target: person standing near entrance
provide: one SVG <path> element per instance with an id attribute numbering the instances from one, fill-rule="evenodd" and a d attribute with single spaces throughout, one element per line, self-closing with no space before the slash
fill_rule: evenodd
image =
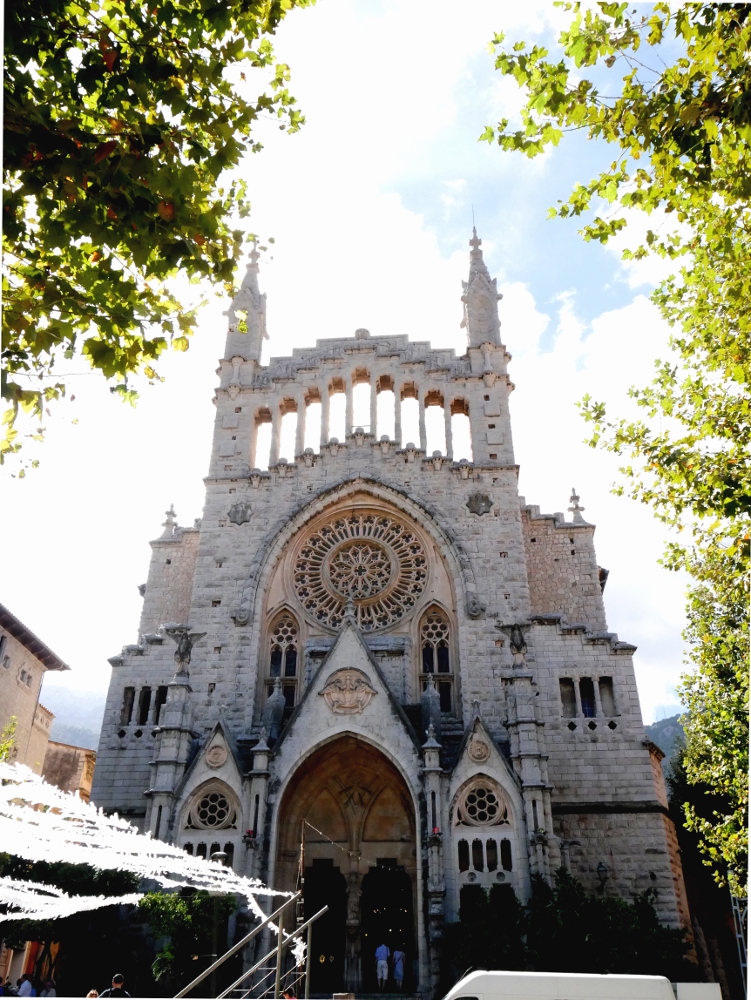
<path id="1" fill-rule="evenodd" d="M 397 991 L 401 991 L 403 982 L 404 975 L 405 953 L 396 947 L 393 953 L 393 978 L 394 978 Z"/>
<path id="2" fill-rule="evenodd" d="M 378 985 L 379 990 L 383 991 L 388 977 L 388 962 L 390 955 L 390 950 L 386 944 L 381 944 L 376 950 L 375 954 Z"/>

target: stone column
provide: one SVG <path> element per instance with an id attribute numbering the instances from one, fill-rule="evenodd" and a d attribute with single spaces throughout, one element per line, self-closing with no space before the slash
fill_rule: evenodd
<path id="1" fill-rule="evenodd" d="M 147 827 L 152 835 L 168 842 L 172 840 L 171 820 L 175 797 L 174 790 L 183 774 L 188 759 L 192 737 L 191 726 L 191 714 L 189 697 L 192 691 L 187 670 L 176 674 L 168 686 L 167 700 L 162 711 L 162 723 L 158 728 L 154 759 L 151 765 L 151 787 L 147 793 L 150 799 L 150 812 L 147 818 Z"/>
<path id="2" fill-rule="evenodd" d="M 363 877 L 359 872 L 359 852 L 354 852 L 350 859 L 350 870 L 346 876 L 347 884 L 347 906 L 344 980 L 346 988 L 349 992 L 356 993 L 360 992 L 362 988 L 362 939 L 360 903 L 362 892 L 362 881 Z"/>
<path id="3" fill-rule="evenodd" d="M 451 403 L 449 397 L 444 397 L 444 410 L 445 428 L 446 450 L 446 458 L 453 459 L 453 442 L 452 433 L 451 410 Z"/>
<path id="4" fill-rule="evenodd" d="M 402 438 L 401 417 L 401 394 L 403 386 L 401 382 L 394 382 L 394 423 L 395 421 L 394 437 L 399 448 L 403 446 Z"/>
<path id="5" fill-rule="evenodd" d="M 280 440 L 281 420 L 282 416 L 278 400 L 274 400 L 272 404 L 272 420 L 271 441 L 269 461 L 269 466 L 277 465 L 280 455 Z"/>
<path id="6" fill-rule="evenodd" d="M 329 438 L 329 425 L 330 421 L 329 412 L 329 402 L 330 400 L 328 386 L 328 380 L 326 379 L 320 389 L 321 397 L 321 441 L 320 439 L 321 448 L 328 444 Z"/>
<path id="7" fill-rule="evenodd" d="M 443 871 L 443 833 L 440 828 L 443 811 L 441 788 L 440 744 L 435 738 L 433 727 L 429 726 L 427 741 L 423 745 L 423 770 L 427 810 L 428 840 L 428 928 L 431 989 L 436 992 L 440 979 L 440 951 L 444 928 L 446 887 Z"/>
<path id="8" fill-rule="evenodd" d="M 370 432 L 376 440 L 377 433 L 377 394 L 376 390 L 377 378 L 372 370 L 370 376 Z"/>
<path id="9" fill-rule="evenodd" d="M 595 701 L 595 713 L 597 718 L 603 718 L 604 714 L 601 701 L 599 686 L 599 681 L 597 677 L 592 677 Z"/>
<path id="10" fill-rule="evenodd" d="M 419 446 L 423 451 L 427 452 L 427 443 L 425 419 L 425 406 L 422 386 L 418 385 L 417 389 L 418 395 L 419 428 L 420 438 L 420 442 Z"/>
<path id="11" fill-rule="evenodd" d="M 300 394 L 297 399 L 297 417 L 295 441 L 295 457 L 303 454 L 304 448 L 307 409 L 305 402 L 304 395 Z"/>
<path id="12" fill-rule="evenodd" d="M 269 770 L 268 766 L 270 750 L 266 742 L 266 732 L 262 730 L 260 739 L 253 751 L 253 768 L 250 774 L 250 807 L 247 821 L 248 825 L 247 829 L 252 830 L 252 837 L 246 838 L 246 872 L 249 877 L 261 878 L 262 874 L 264 838 Z"/>
<path id="13" fill-rule="evenodd" d="M 345 378 L 346 409 L 345 416 L 345 439 L 351 435 L 353 431 L 352 420 L 353 422 L 353 396 L 352 373 L 350 372 Z"/>

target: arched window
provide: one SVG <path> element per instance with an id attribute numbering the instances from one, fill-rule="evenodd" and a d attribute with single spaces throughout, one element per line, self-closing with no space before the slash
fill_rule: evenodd
<path id="1" fill-rule="evenodd" d="M 435 607 L 426 613 L 422 620 L 420 628 L 421 662 L 421 688 L 424 689 L 427 682 L 427 675 L 436 674 L 435 682 L 441 699 L 441 711 L 452 712 L 454 703 L 453 682 L 453 671 L 451 662 L 449 624 L 444 614 Z"/>
<path id="2" fill-rule="evenodd" d="M 237 829 L 237 810 L 229 794 L 220 786 L 211 785 L 197 794 L 190 808 L 185 825 L 187 830 L 206 830 Z"/>
<path id="3" fill-rule="evenodd" d="M 285 611 L 273 622 L 269 636 L 269 648 L 267 674 L 267 697 L 272 695 L 276 678 L 282 678 L 282 689 L 288 706 L 293 707 L 296 701 L 298 669 L 299 629 L 296 621 L 290 613 Z"/>
<path id="4" fill-rule="evenodd" d="M 488 888 L 492 885 L 507 882 L 513 879 L 512 849 L 513 823 L 511 808 L 501 787 L 489 777 L 479 775 L 467 783 L 459 793 L 452 808 L 452 829 L 455 854 L 461 886 L 468 882 Z"/>

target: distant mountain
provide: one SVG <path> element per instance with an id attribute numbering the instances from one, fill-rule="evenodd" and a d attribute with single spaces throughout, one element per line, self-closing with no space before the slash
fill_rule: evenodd
<path id="1" fill-rule="evenodd" d="M 665 754 L 664 766 L 669 764 L 678 741 L 683 735 L 683 730 L 680 720 L 680 713 L 676 715 L 663 719 L 645 727 L 647 735 Z"/>
<path id="2" fill-rule="evenodd" d="M 93 749 L 97 748 L 105 707 L 106 693 L 98 691 L 90 692 L 67 688 L 50 686 L 42 689 L 39 701 L 55 714 L 50 735 L 52 740 Z"/>
<path id="3" fill-rule="evenodd" d="M 89 729 L 57 722 L 58 721 L 54 719 L 50 738 L 54 741 L 88 749 L 96 750 L 98 746 L 99 732 Z"/>

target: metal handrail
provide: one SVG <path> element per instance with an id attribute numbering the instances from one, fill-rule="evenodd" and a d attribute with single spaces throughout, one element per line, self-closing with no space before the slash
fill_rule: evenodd
<path id="1" fill-rule="evenodd" d="M 298 899 L 303 893 L 297 892 L 292 896 L 279 908 L 255 927 L 243 938 L 205 970 L 187 986 L 175 995 L 175 1000 L 183 997 L 211 974 L 229 958 L 244 946 L 274 919 L 281 915 L 285 909 Z"/>
<path id="2" fill-rule="evenodd" d="M 217 1000 L 223 1000 L 245 980 L 254 973 L 267 961 L 277 955 L 277 968 L 280 968 L 281 957 L 281 953 L 288 944 L 295 938 L 312 925 L 312 923 L 328 911 L 328 906 L 326 905 L 307 921 L 285 939 L 279 941 L 276 947 L 260 960 L 249 970 L 243 974 L 223 992 L 219 994 Z M 278 979 L 275 988 L 276 992 L 278 985 Z"/>

